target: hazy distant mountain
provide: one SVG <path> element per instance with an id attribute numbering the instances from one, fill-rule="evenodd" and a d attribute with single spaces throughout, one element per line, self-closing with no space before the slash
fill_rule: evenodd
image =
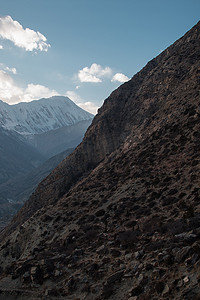
<path id="1" fill-rule="evenodd" d="M 67 149 L 75 148 L 82 140 L 85 133 L 93 118 L 93 115 L 85 111 L 79 107 L 67 97 L 56 96 L 48 99 L 42 99 L 26 103 L 21 103 L 14 105 L 10 105 L 0 100 L 0 218 L 13 214 L 28 197 L 40 181 L 65 157 L 71 152 Z M 38 167 L 46 160 L 55 155 L 59 155 L 47 162 L 38 169 Z"/>
<path id="2" fill-rule="evenodd" d="M 74 148 L 81 142 L 86 131 L 92 121 L 91 117 L 89 120 L 83 120 L 76 123 L 72 125 L 65 126 L 54 130 L 52 130 L 39 134 L 32 135 L 30 140 L 27 141 L 33 146 L 43 155 L 47 158 L 49 158 L 55 155 L 64 151 L 69 148 Z"/>
<path id="3" fill-rule="evenodd" d="M 57 165 L 73 151 L 73 147 L 72 149 L 67 149 L 67 150 L 52 157 L 28 173 L 28 174 L 24 172 L 24 174 L 20 176 L 15 176 L 14 179 L 10 179 L 8 182 L 0 183 L 0 220 L 4 221 L 4 222 L 17 212 L 17 211 L 28 198 L 35 189 L 40 181 L 46 177 Z"/>
<path id="4" fill-rule="evenodd" d="M 93 116 L 79 107 L 67 97 L 56 96 L 48 99 L 43 99 L 26 103 L 21 103 L 14 105 L 10 105 L 0 100 L 0 184 L 19 176 L 27 173 L 39 165 L 47 159 L 70 148 L 76 147 L 81 141 L 85 132 L 92 120 Z"/>
<path id="5" fill-rule="evenodd" d="M 92 123 L 93 115 L 77 106 L 73 101 L 66 97 L 60 96 L 55 96 L 50 98 L 37 100 L 27 103 L 19 103 L 15 105 L 9 105 L 1 101 L 0 102 L 0 126 L 5 129 L 20 134 L 31 145 L 44 156 L 48 158 L 61 152 L 66 150 L 68 148 L 76 147 L 81 141 L 87 128 Z"/>
<path id="6" fill-rule="evenodd" d="M 93 117 L 93 115 L 83 110 L 67 97 L 59 96 L 55 96 L 50 98 L 37 100 L 30 102 L 22 102 L 14 105 L 10 105 L 0 100 L 0 124 L 3 128 L 17 132 L 27 137 L 34 134 L 39 134 L 60 128 L 66 126 L 70 126 L 84 120 L 91 120 Z"/>
<path id="7" fill-rule="evenodd" d="M 11 178 L 22 175 L 29 172 L 42 163 L 45 159 L 39 152 L 30 145 L 23 140 L 20 135 L 15 132 L 6 130 L 0 127 L 0 184 L 4 183 Z"/>

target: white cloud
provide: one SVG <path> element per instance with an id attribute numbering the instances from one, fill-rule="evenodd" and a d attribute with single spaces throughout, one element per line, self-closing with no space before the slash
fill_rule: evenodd
<path id="1" fill-rule="evenodd" d="M 0 69 L 4 70 L 5 71 L 9 72 L 13 74 L 17 74 L 17 72 L 16 68 L 10 68 L 6 66 L 5 65 L 4 63 L 0 63 Z"/>
<path id="2" fill-rule="evenodd" d="M 28 86 L 24 88 L 18 86 L 11 76 L 6 72 L 4 70 L 0 70 L 0 99 L 10 104 L 15 104 L 21 102 L 28 102 L 42 98 L 47 98 L 55 95 L 59 95 L 55 90 L 51 90 L 48 88 L 44 86 L 40 85 L 28 84 Z"/>
<path id="3" fill-rule="evenodd" d="M 4 49 L 3 48 L 2 44 L 1 46 L 0 44 L 0 50 Z"/>
<path id="4" fill-rule="evenodd" d="M 81 70 L 79 70 L 78 75 L 79 80 L 82 82 L 89 82 L 98 83 L 102 82 L 102 78 L 111 76 L 112 72 L 111 68 L 107 67 L 103 68 L 101 65 L 94 63 L 89 67 L 85 67 Z"/>
<path id="5" fill-rule="evenodd" d="M 17 72 L 16 68 L 12 68 L 6 67 L 5 70 L 10 72 L 14 74 L 17 74 Z"/>
<path id="6" fill-rule="evenodd" d="M 100 108 L 93 103 L 91 102 L 85 102 L 83 103 L 75 103 L 83 109 L 95 115 L 97 114 L 97 110 Z"/>
<path id="7" fill-rule="evenodd" d="M 0 99 L 11 104 L 14 103 L 20 102 L 20 97 L 22 96 L 23 92 L 23 90 L 15 84 L 15 83 L 11 76 L 6 72 L 2 70 L 0 70 Z"/>
<path id="8" fill-rule="evenodd" d="M 76 103 L 79 102 L 83 101 L 81 97 L 76 93 L 73 91 L 67 91 L 66 94 L 66 96 L 70 98 L 72 101 Z"/>
<path id="9" fill-rule="evenodd" d="M 66 94 L 67 98 L 68 97 L 80 107 L 85 110 L 95 115 L 96 114 L 99 107 L 94 104 L 93 102 L 88 102 L 90 101 L 84 102 L 84 101 L 80 96 L 73 91 L 67 91 Z"/>
<path id="10" fill-rule="evenodd" d="M 12 41 L 15 45 L 28 51 L 38 50 L 43 51 L 48 51 L 49 46 L 51 45 L 47 43 L 47 40 L 45 36 L 38 31 L 36 33 L 35 31 L 28 28 L 24 29 L 20 23 L 16 21 L 14 21 L 10 16 L 6 16 L 4 17 L 0 17 L 0 38 L 5 39 Z"/>
<path id="11" fill-rule="evenodd" d="M 116 73 L 113 77 L 111 81 L 114 82 L 119 81 L 117 82 L 123 83 L 129 80 L 130 80 L 127 76 L 121 73 Z"/>
<path id="12" fill-rule="evenodd" d="M 28 84 L 27 88 L 25 89 L 22 97 L 22 101 L 28 102 L 30 101 L 39 99 L 43 98 L 47 98 L 60 94 L 55 90 L 51 90 L 48 88 L 42 85 L 36 84 L 38 85 L 32 84 Z"/>

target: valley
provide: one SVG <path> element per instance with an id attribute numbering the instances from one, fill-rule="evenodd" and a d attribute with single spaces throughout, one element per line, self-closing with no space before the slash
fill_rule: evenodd
<path id="1" fill-rule="evenodd" d="M 82 140 L 85 132 L 92 120 L 93 116 L 76 105 L 68 98 L 56 96 L 55 97 L 33 101 L 29 103 L 22 103 L 15 105 L 9 105 L 0 100 L 0 197 L 0 217 L 1 227 L 5 225 L 8 221 L 19 209 L 29 197 L 42 179 L 46 177 Z"/>

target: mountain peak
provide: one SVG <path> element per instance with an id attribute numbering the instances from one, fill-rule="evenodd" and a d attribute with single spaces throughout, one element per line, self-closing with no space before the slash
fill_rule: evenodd
<path id="1" fill-rule="evenodd" d="M 60 96 L 54 96 L 50 98 L 44 98 L 39 100 L 35 100 L 31 102 L 23 102 L 13 105 L 9 105 L 3 102 L 0 103 L 1 108 L 0 115 L 0 125 L 6 129 L 15 131 L 23 135 L 37 134 L 46 132 L 50 130 L 54 130 L 64 126 L 68 126 L 84 120 L 88 120 L 92 119 L 93 115 L 79 107 L 72 101 L 68 97 Z"/>

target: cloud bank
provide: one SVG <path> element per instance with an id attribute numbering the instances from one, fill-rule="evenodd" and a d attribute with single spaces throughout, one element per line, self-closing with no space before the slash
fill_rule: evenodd
<path id="1" fill-rule="evenodd" d="M 127 76 L 122 73 L 116 73 L 113 77 L 111 81 L 114 82 L 119 81 L 117 82 L 123 83 L 129 80 L 130 80 Z"/>
<path id="2" fill-rule="evenodd" d="M 112 73 L 112 72 L 111 68 L 107 67 L 103 68 L 101 65 L 94 63 L 89 67 L 84 67 L 81 71 L 80 69 L 78 73 L 78 77 L 81 83 L 82 82 L 87 82 L 100 83 L 104 77 L 109 77 Z"/>
<path id="3" fill-rule="evenodd" d="M 36 84 L 36 85 L 31 83 L 26 86 L 28 87 L 23 88 L 18 86 L 16 82 L 13 79 L 6 71 L 2 70 L 0 70 L 0 99 L 10 104 L 15 104 L 21 102 L 28 102 L 42 98 L 47 98 L 55 95 L 59 95 L 56 90 L 52 90 L 42 85 Z"/>
<path id="4" fill-rule="evenodd" d="M 49 46 L 51 45 L 47 43 L 47 40 L 45 36 L 38 31 L 36 33 L 34 30 L 27 28 L 24 29 L 21 24 L 17 21 L 14 21 L 10 16 L 6 16 L 4 17 L 0 17 L 0 38 L 4 39 L 9 40 L 15 44 L 15 46 L 25 49 L 27 51 L 39 50 L 42 51 L 48 51 Z"/>

